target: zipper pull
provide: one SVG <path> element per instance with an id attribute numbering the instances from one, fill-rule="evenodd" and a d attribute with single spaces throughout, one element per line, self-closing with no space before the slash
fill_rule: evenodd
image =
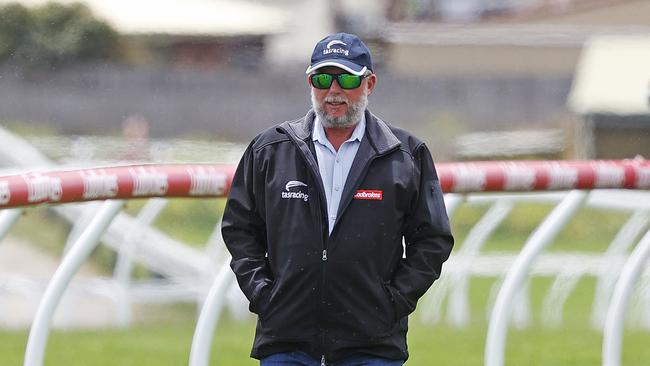
<path id="1" fill-rule="evenodd" d="M 325 250 L 327 249 L 323 250 L 322 257 L 322 261 L 327 261 L 327 250 Z"/>
<path id="2" fill-rule="evenodd" d="M 322 355 L 321 362 L 321 366 L 326 366 L 326 362 L 325 357 L 326 356 Z"/>

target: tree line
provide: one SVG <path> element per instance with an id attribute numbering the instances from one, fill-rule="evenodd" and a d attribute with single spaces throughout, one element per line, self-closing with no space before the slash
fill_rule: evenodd
<path id="1" fill-rule="evenodd" d="M 86 5 L 77 3 L 67 5 L 55 3 L 49 3 L 36 7 L 26 7 L 17 3 L 11 3 L 0 7 L 0 64 L 8 64 L 29 67 L 51 67 L 64 64 L 102 60 L 117 59 L 120 55 L 120 36 L 111 26 L 95 17 Z"/>

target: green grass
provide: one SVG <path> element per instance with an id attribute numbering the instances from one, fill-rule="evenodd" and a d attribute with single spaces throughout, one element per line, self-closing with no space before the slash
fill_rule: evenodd
<path id="1" fill-rule="evenodd" d="M 191 305 L 169 306 L 155 305 L 144 309 L 143 322 L 127 330 L 55 331 L 50 336 L 45 365 L 92 366 L 144 366 L 187 365 L 195 321 L 194 309 Z M 530 327 L 523 330 L 509 329 L 505 358 L 506 365 L 557 366 L 580 366 L 601 364 L 602 333 L 589 328 L 589 316 L 595 281 L 589 278 L 582 280 L 569 298 L 564 310 L 564 321 L 561 328 L 551 329 L 543 326 L 540 315 L 541 301 L 551 282 L 550 278 L 536 278 L 531 283 L 532 318 Z M 487 296 L 495 279 L 480 278 L 471 280 L 471 319 L 469 325 L 459 330 L 444 324 L 422 325 L 419 312 L 411 317 L 411 325 L 408 337 L 411 356 L 407 366 L 428 366 L 434 364 L 450 366 L 482 365 L 487 326 L 486 313 Z M 254 319 L 239 323 L 225 317 L 217 329 L 212 347 L 211 366 L 253 366 L 258 363 L 248 357 L 254 330 Z M 650 365 L 650 333 L 628 328 L 625 333 L 622 358 L 625 366 Z M 0 331 L 0 365 L 22 365 L 27 332 Z"/>
<path id="2" fill-rule="evenodd" d="M 88 366 L 140 366 L 187 365 L 195 323 L 195 315 L 189 306 L 154 306 L 152 311 L 156 315 L 146 314 L 146 323 L 136 325 L 127 330 L 113 329 L 82 331 L 53 331 L 50 335 L 45 358 L 45 365 Z M 235 322 L 226 317 L 221 322 L 215 334 L 212 350 L 212 365 L 255 365 L 255 361 L 248 357 L 254 330 L 254 323 L 252 319 L 243 323 Z M 0 330 L 0 366 L 22 365 L 28 335 L 27 331 L 12 331 Z"/>
<path id="3" fill-rule="evenodd" d="M 13 227 L 9 233 L 10 235 L 33 243 L 44 249 L 49 253 L 59 255 L 63 249 L 71 225 L 61 217 L 44 206 L 37 206 L 35 207 L 29 207 L 25 208 L 21 216 Z M 34 229 L 39 227 L 39 231 Z"/>
<path id="4" fill-rule="evenodd" d="M 221 217 L 225 204 L 225 199 L 202 199 L 180 198 L 172 198 L 167 200 L 167 204 L 161 214 L 154 223 L 154 226 L 171 237 L 190 245 L 200 247 L 204 246 L 215 229 L 219 217 Z M 131 215 L 135 216 L 147 200 L 138 199 L 128 201 L 126 211 Z"/>
<path id="5" fill-rule="evenodd" d="M 188 361 L 194 322 L 193 318 L 187 317 L 184 322 L 178 320 L 156 324 L 139 325 L 127 330 L 118 330 L 53 332 L 50 337 L 46 355 L 45 365 L 54 366 L 62 365 L 71 366 L 144 366 L 187 365 Z M 571 326 L 556 330 L 550 330 L 537 325 L 522 331 L 510 330 L 506 352 L 506 365 L 557 366 L 570 366 L 599 365 L 602 339 L 600 333 L 583 326 Z M 446 326 L 426 326 L 412 320 L 408 338 L 411 357 L 407 365 L 414 366 L 444 365 L 449 366 L 482 365 L 486 328 L 481 321 L 466 328 L 457 329 Z M 254 322 L 237 323 L 226 318 L 217 330 L 212 349 L 211 366 L 252 366 L 258 364 L 248 357 L 254 329 Z M 623 348 L 623 365 L 628 366 L 650 365 L 650 333 L 627 330 Z M 22 365 L 27 332 L 14 332 L 0 331 L 0 365 Z"/>
<path id="6" fill-rule="evenodd" d="M 631 214 L 623 212 L 609 211 L 588 208 L 582 208 L 565 226 L 546 250 L 555 251 L 603 252 Z M 535 203 L 517 204 L 504 221 L 497 229 L 484 245 L 483 251 L 503 251 L 518 252 L 536 227 L 540 224 L 553 209 L 553 205 Z M 487 210 L 488 206 L 465 206 L 459 208 L 451 218 L 452 228 L 458 247 L 460 246 L 471 228 Z"/>

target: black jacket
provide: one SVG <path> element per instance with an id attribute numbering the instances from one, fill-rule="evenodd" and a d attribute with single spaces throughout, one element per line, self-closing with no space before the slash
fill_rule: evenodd
<path id="1" fill-rule="evenodd" d="M 366 131 L 346 181 L 334 227 L 329 236 L 325 195 L 316 160 L 311 136 L 314 114 L 311 110 L 305 117 L 278 125 L 257 136 L 248 147 L 236 171 L 223 218 L 222 231 L 225 242 L 232 255 L 231 266 L 242 290 L 250 301 L 250 310 L 259 315 L 251 357 L 261 358 L 274 353 L 301 350 L 318 359 L 336 360 L 356 354 L 368 354 L 393 359 L 406 359 L 408 355 L 406 343 L 407 317 L 415 308 L 417 301 L 440 275 L 442 264 L 449 256 L 453 243 L 442 194 L 430 152 L 422 142 L 405 131 L 389 126 L 366 110 Z"/>

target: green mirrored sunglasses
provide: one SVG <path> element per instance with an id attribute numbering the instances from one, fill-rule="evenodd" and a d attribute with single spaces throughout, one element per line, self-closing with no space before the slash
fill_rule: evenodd
<path id="1" fill-rule="evenodd" d="M 312 86 L 318 89 L 329 89 L 336 78 L 337 82 L 342 89 L 353 89 L 357 88 L 361 85 L 361 81 L 366 77 L 366 75 L 358 76 L 360 75 L 346 74 L 347 73 L 341 74 L 318 73 L 310 75 Z"/>

